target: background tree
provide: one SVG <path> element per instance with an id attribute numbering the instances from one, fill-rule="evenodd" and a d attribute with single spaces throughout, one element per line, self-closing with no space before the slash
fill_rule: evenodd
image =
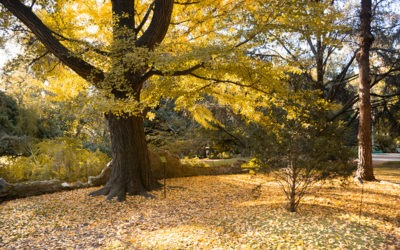
<path id="1" fill-rule="evenodd" d="M 49 130 L 43 127 L 34 110 L 27 109 L 17 103 L 15 99 L 1 91 L 0 92 L 0 156 L 10 156 L 15 157 L 29 154 L 28 148 L 40 135 L 39 131 L 40 129 L 44 132 Z"/>
<path id="2" fill-rule="evenodd" d="M 15 156 L 20 155 L 24 152 L 23 143 L 22 145 L 23 138 L 19 137 L 20 133 L 18 126 L 18 122 L 20 115 L 20 111 L 18 106 L 15 100 L 7 95 L 0 91 L 0 152 L 0 156 L 6 155 L 10 155 Z"/>
<path id="3" fill-rule="evenodd" d="M 359 67 L 359 108 L 360 112 L 358 136 L 358 167 L 356 176 L 364 180 L 374 180 L 375 178 L 373 173 L 372 158 L 371 120 L 371 111 L 370 88 L 371 81 L 370 76 L 370 49 L 374 40 L 374 37 L 371 32 L 372 12 L 372 0 L 361 0 L 360 27 L 360 34 L 359 39 L 360 45 L 360 49 L 357 55 L 357 59 Z"/>
<path id="4" fill-rule="evenodd" d="M 371 92 L 373 113 L 373 123 L 374 149 L 389 153 L 392 152 L 396 152 L 397 148 L 400 144 L 399 138 L 400 136 L 400 98 L 399 100 L 400 87 L 398 83 L 399 79 L 399 74 L 385 78 L 385 83 L 380 86 L 377 86 L 372 94 Z"/>
<path id="5" fill-rule="evenodd" d="M 372 78 L 371 87 L 371 97 L 373 122 L 373 146 L 375 150 L 379 150 L 385 152 L 396 152 L 396 143 L 400 145 L 398 138 L 400 129 L 398 116 L 399 112 L 399 92 L 400 53 L 398 49 L 400 42 L 400 13 L 395 11 L 397 6 L 391 1 L 386 1 L 373 6 L 373 20 L 371 29 L 375 36 L 370 58 L 371 64 L 371 74 Z"/>

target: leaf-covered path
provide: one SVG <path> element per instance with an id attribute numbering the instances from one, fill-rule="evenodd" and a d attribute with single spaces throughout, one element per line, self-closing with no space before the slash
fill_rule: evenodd
<path id="1" fill-rule="evenodd" d="M 168 189 L 167 199 L 163 199 L 163 190 L 154 191 L 155 200 L 136 196 L 130 197 L 123 203 L 105 201 L 103 197 L 92 198 L 86 195 L 93 189 L 85 189 L 21 199 L 0 204 L 0 249 L 17 249 L 21 248 L 36 249 L 209 249 L 287 249 L 297 247 L 301 249 L 396 249 L 400 248 L 400 211 L 399 207 L 400 187 L 389 183 L 368 183 L 364 185 L 364 194 L 361 221 L 359 221 L 361 186 L 351 183 L 344 187 L 335 181 L 316 188 L 305 200 L 298 213 L 289 213 L 283 208 L 285 200 L 277 184 L 269 176 L 232 175 L 183 178 L 167 180 Z"/>

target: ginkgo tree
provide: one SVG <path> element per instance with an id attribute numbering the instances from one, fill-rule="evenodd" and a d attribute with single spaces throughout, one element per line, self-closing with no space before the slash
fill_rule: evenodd
<path id="1" fill-rule="evenodd" d="M 137 11 L 135 0 L 111 1 L 111 3 L 104 3 L 104 7 L 108 8 L 108 25 L 100 27 L 112 29 L 108 32 L 103 35 L 113 36 L 108 51 L 98 53 L 105 53 L 106 57 L 93 59 L 77 48 L 90 43 L 87 39 L 80 42 L 68 38 L 70 29 L 66 29 L 66 33 L 60 34 L 56 27 L 63 24 L 62 18 L 45 18 L 46 14 L 60 16 L 71 11 L 78 11 L 81 5 L 91 8 L 88 4 L 83 2 L 74 4 L 68 1 L 60 1 L 54 2 L 48 1 L 34 1 L 28 6 L 19 1 L 1 1 L 0 3 L 26 26 L 44 46 L 46 49 L 77 74 L 98 88 L 108 91 L 110 99 L 139 101 L 140 93 L 144 83 L 152 73 L 146 59 L 145 53 L 151 50 L 163 40 L 168 29 L 171 18 L 173 4 L 173 0 L 157 0 L 153 3 L 149 3 L 148 11 L 143 15 L 142 20 L 138 20 L 136 15 Z M 144 133 L 142 115 L 135 113 L 122 111 L 118 113 L 109 111 L 106 115 L 111 133 L 113 164 L 113 170 L 112 175 L 104 188 L 94 193 L 94 195 L 105 194 L 109 199 L 116 197 L 120 200 L 124 200 L 126 193 L 133 194 L 140 194 L 155 186 L 155 181 L 151 175 L 150 165 Z M 74 20 L 86 26 L 85 19 L 89 18 L 87 13 L 83 13 Z M 96 64 L 95 59 L 104 61 L 104 65 Z M 71 22 L 63 28 L 70 28 Z M 72 43 L 79 44 L 74 46 L 67 46 Z"/>

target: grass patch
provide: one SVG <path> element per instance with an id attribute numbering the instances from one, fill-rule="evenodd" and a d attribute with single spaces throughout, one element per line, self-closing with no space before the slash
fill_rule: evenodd
<path id="1" fill-rule="evenodd" d="M 219 159 L 210 159 L 206 158 L 202 159 L 198 158 L 183 158 L 185 159 L 181 159 L 182 164 L 189 166 L 196 167 L 213 167 L 230 166 L 239 160 L 247 160 L 243 158 L 239 158 Z"/>
<path id="2" fill-rule="evenodd" d="M 400 184 L 400 162 L 386 162 L 384 163 L 379 165 L 375 167 L 374 166 L 374 171 L 375 177 L 379 180 L 392 182 Z"/>

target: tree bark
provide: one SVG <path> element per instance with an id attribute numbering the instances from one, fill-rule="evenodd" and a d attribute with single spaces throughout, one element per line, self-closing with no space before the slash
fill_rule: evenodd
<path id="1" fill-rule="evenodd" d="M 125 116 L 120 116 L 110 113 L 107 116 L 111 136 L 112 148 L 112 171 L 109 179 L 105 186 L 101 189 L 92 193 L 91 196 L 106 195 L 108 200 L 115 197 L 120 201 L 124 200 L 127 193 L 131 195 L 141 194 L 145 195 L 147 191 L 157 186 L 157 182 L 152 175 L 148 150 L 145 138 L 143 120 L 140 116 L 127 115 Z"/>
<path id="2" fill-rule="evenodd" d="M 364 180 L 375 180 L 372 163 L 372 150 L 371 127 L 371 112 L 370 89 L 370 64 L 369 59 L 370 49 L 374 40 L 374 38 L 371 32 L 372 8 L 371 0 L 361 0 L 361 8 L 360 21 L 361 19 L 359 40 L 360 42 L 360 49 L 357 55 L 357 59 L 359 67 L 359 108 L 360 114 L 359 119 L 358 142 L 358 166 L 356 176 Z"/>
<path id="3" fill-rule="evenodd" d="M 317 73 L 317 86 L 320 91 L 321 89 L 322 95 L 323 98 L 324 96 L 324 90 L 325 92 L 324 85 L 324 77 L 325 73 L 324 66 L 324 51 L 325 49 L 322 43 L 322 38 L 320 35 L 317 39 L 316 63 Z"/>
<path id="4" fill-rule="evenodd" d="M 82 182 L 72 183 L 72 184 L 59 181 L 59 180 L 36 181 L 25 183 L 17 183 L 13 184 L 7 183 L 4 179 L 0 178 L 0 202 L 14 199 L 45 194 L 63 191 L 84 188 L 89 187 L 88 183 L 80 183 Z"/>

